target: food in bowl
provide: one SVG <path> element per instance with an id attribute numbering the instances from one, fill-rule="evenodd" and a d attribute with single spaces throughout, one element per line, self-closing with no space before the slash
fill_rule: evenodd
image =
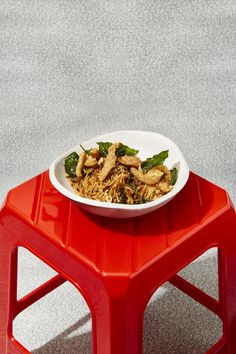
<path id="1" fill-rule="evenodd" d="M 170 192 L 176 182 L 178 177 L 178 173 L 175 167 L 170 170 L 164 163 L 168 156 L 169 150 L 164 150 L 142 161 L 138 155 L 139 151 L 120 142 L 113 143 L 111 142 L 97 142 L 97 146 L 86 150 L 81 144 L 82 151 L 79 155 L 75 150 L 66 157 L 64 162 L 65 172 L 75 193 L 82 197 L 105 202 L 134 205 L 150 202 L 155 200 Z"/>
<path id="2" fill-rule="evenodd" d="M 128 218 L 141 216 L 156 210 L 172 200 L 183 188 L 187 182 L 189 175 L 189 169 L 186 161 L 182 153 L 176 144 L 168 138 L 156 132 L 144 131 L 123 130 L 107 133 L 82 142 L 82 146 L 88 150 L 97 146 L 97 142 L 121 142 L 127 146 L 139 149 L 138 155 L 143 162 L 149 157 L 155 155 L 159 152 L 168 150 L 168 158 L 163 162 L 170 170 L 177 169 L 177 179 L 171 191 L 160 197 L 150 202 L 137 204 L 126 204 L 114 202 L 105 202 L 98 200 L 82 197 L 75 191 L 71 185 L 71 177 L 66 178 L 65 167 L 65 159 L 75 151 L 77 155 L 72 155 L 72 161 L 80 155 L 83 150 L 81 145 L 76 146 L 56 158 L 50 166 L 49 175 L 51 183 L 60 193 L 74 202 L 82 209 L 91 213 L 102 216 L 116 218 Z"/>

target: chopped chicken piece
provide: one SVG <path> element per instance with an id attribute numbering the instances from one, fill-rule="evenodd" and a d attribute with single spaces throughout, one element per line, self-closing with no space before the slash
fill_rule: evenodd
<path id="1" fill-rule="evenodd" d="M 148 185 L 154 185 L 158 183 L 163 175 L 163 172 L 156 168 L 154 168 L 150 170 L 146 173 L 144 173 L 137 169 L 133 167 L 131 167 L 130 171 L 138 180 Z"/>
<path id="2" fill-rule="evenodd" d="M 148 186 L 147 184 L 145 191 L 145 198 L 149 200 L 153 200 L 154 195 L 156 194 L 157 190 L 156 186 Z"/>
<path id="3" fill-rule="evenodd" d="M 83 169 L 86 158 L 86 154 L 84 151 L 80 153 L 78 162 L 76 168 L 76 176 L 78 177 L 82 177 L 82 169 Z"/>
<path id="4" fill-rule="evenodd" d="M 161 192 L 166 193 L 168 193 L 172 188 L 172 187 L 169 183 L 167 179 L 168 178 L 162 178 L 164 179 L 160 181 L 158 185 L 159 188 Z"/>
<path id="5" fill-rule="evenodd" d="M 87 154 L 86 159 L 84 165 L 84 166 L 88 167 L 92 167 L 96 166 L 98 162 L 97 162 L 96 158 L 92 157 L 94 156 L 88 155 Z"/>
<path id="6" fill-rule="evenodd" d="M 90 153 L 92 157 L 93 157 L 97 160 L 99 160 L 100 156 L 100 153 L 98 149 L 96 148 L 92 148 L 94 149 L 91 149 Z"/>
<path id="7" fill-rule="evenodd" d="M 102 157 L 100 157 L 98 161 L 98 164 L 99 166 L 103 164 L 104 162 L 104 158 Z"/>
<path id="8" fill-rule="evenodd" d="M 111 170 L 115 167 L 115 165 L 117 158 L 115 153 L 117 148 L 119 145 L 119 143 L 115 143 L 108 148 L 108 154 L 106 158 L 103 166 L 101 170 L 99 175 L 99 179 L 100 181 L 104 181 L 108 175 Z"/>
<path id="9" fill-rule="evenodd" d="M 165 174 L 165 177 L 170 184 L 171 180 L 171 173 L 169 169 L 164 165 L 159 165 L 155 167 Z"/>
<path id="10" fill-rule="evenodd" d="M 123 156 L 119 158 L 119 162 L 124 165 L 129 166 L 139 167 L 140 163 L 141 165 L 141 161 L 138 157 L 134 156 L 130 156 L 124 155 L 126 156 Z"/>

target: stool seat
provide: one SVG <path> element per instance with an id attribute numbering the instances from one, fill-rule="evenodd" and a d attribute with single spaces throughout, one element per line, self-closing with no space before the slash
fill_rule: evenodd
<path id="1" fill-rule="evenodd" d="M 52 185 L 47 171 L 20 185 L 9 192 L 0 213 L 0 266 L 2 270 L 0 276 L 0 307 L 3 313 L 0 319 L 0 353 L 29 353 L 14 337 L 12 331 L 12 321 L 20 312 L 67 280 L 74 284 L 84 297 L 90 309 L 92 317 L 93 347 L 93 354 L 142 354 L 142 335 L 144 310 L 150 298 L 157 288 L 167 280 L 215 313 L 223 320 L 223 337 L 207 352 L 212 353 L 236 353 L 236 224 L 235 211 L 226 191 L 191 172 L 188 182 L 181 192 L 167 204 L 153 212 L 139 217 L 127 219 L 114 219 L 95 215 L 82 210 L 78 205 L 61 194 Z M 214 299 L 176 274 L 184 267 L 211 247 L 218 247 L 219 269 L 219 300 Z M 56 276 L 20 300 L 16 299 L 17 285 L 17 249 L 22 245 L 58 272 Z"/>

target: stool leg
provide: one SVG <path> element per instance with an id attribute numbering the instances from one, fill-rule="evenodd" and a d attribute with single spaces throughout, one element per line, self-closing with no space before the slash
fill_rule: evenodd
<path id="1" fill-rule="evenodd" d="M 223 336 L 225 339 L 225 345 L 219 353 L 236 354 L 236 253 L 233 247 L 223 248 L 218 250 L 219 274 L 219 300 L 221 305 L 221 309 L 223 325 Z"/>
<path id="2" fill-rule="evenodd" d="M 135 304 L 135 300 L 133 299 L 129 301 L 123 297 L 111 298 L 109 299 L 103 300 L 96 306 L 93 324 L 93 354 L 142 354 L 142 339 L 143 317 L 143 311 L 140 311 Z"/>
<path id="3" fill-rule="evenodd" d="M 2 238 L 2 234 L 1 232 L 0 265 L 0 309 L 1 313 L 0 318 L 0 352 L 4 354 L 8 352 L 8 348 L 7 344 L 12 337 L 12 324 L 14 317 L 16 298 L 17 276 L 17 248 L 12 252 L 4 246 L 4 241 Z"/>
<path id="4" fill-rule="evenodd" d="M 7 337 L 8 327 L 7 329 L 8 323 L 8 315 L 9 297 L 8 292 L 10 279 L 9 281 L 10 274 L 9 276 L 9 267 L 8 254 L 5 253 L 1 247 L 0 256 L 0 309 L 0 353 L 6 354 L 7 352 Z"/>

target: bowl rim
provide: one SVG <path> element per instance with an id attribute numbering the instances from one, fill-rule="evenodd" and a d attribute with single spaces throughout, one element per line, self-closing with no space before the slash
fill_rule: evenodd
<path id="1" fill-rule="evenodd" d="M 70 149 L 55 159 L 51 164 L 49 170 L 49 177 L 51 182 L 56 189 L 61 193 L 70 199 L 78 203 L 84 204 L 90 206 L 109 209 L 125 210 L 129 211 L 133 210 L 145 210 L 166 202 L 173 198 L 183 188 L 187 181 L 189 176 L 189 168 L 187 163 L 182 153 L 176 144 L 170 139 L 162 134 L 151 131 L 133 130 L 119 130 L 97 136 L 83 142 L 80 144 L 83 145 L 88 144 L 94 140 L 118 134 L 129 133 L 135 134 L 133 133 L 151 134 L 162 137 L 171 144 L 178 150 L 180 156 L 181 164 L 184 166 L 180 169 L 184 170 L 184 174 L 182 179 L 176 182 L 175 187 L 171 191 L 157 199 L 153 201 L 147 203 L 130 205 L 131 204 L 126 204 L 98 201 L 100 200 L 93 200 L 88 198 L 82 197 L 71 191 L 60 183 L 57 178 L 55 172 L 58 165 L 67 156 L 74 151 L 82 151 L 81 145 L 77 145 Z"/>

